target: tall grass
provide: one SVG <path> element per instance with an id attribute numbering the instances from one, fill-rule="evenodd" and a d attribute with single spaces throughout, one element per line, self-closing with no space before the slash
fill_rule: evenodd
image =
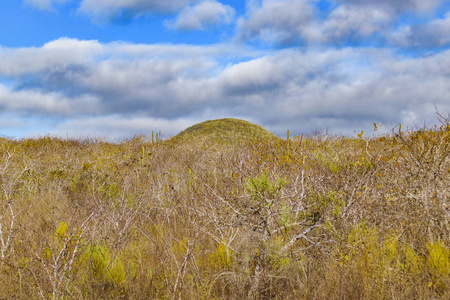
<path id="1" fill-rule="evenodd" d="M 444 122 L 442 126 L 412 131 L 396 130 L 385 136 L 351 138 L 340 136 L 293 137 L 287 141 L 274 139 L 241 143 L 222 143 L 200 138 L 185 143 L 155 142 L 139 137 L 116 144 L 93 140 L 64 140 L 48 137 L 22 140 L 0 139 L 0 287 L 0 298 L 17 299 L 278 299 L 448 299 L 450 295 L 450 194 L 450 126 Z"/>

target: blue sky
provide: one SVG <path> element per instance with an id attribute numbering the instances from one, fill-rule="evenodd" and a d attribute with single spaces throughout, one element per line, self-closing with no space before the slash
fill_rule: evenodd
<path id="1" fill-rule="evenodd" d="M 319 128 L 345 134 L 370 129 L 374 122 L 392 127 L 400 123 L 406 126 L 419 126 L 436 123 L 435 104 L 443 114 L 450 112 L 450 0 L 258 0 L 236 1 L 199 0 L 6 0 L 0 3 L 0 135 L 17 138 L 45 135 L 80 137 L 102 137 L 112 141 L 160 130 L 168 137 L 197 122 L 224 117 L 242 118 L 259 124 L 281 136 L 288 130 L 296 134 L 309 133 Z"/>

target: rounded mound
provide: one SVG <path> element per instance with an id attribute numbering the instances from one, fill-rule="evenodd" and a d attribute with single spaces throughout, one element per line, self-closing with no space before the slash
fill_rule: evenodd
<path id="1" fill-rule="evenodd" d="M 238 119 L 226 118 L 224 119 L 211 120 L 196 124 L 184 130 L 172 138 L 172 140 L 177 141 L 205 140 L 224 142 L 240 142 L 274 139 L 279 139 L 275 135 L 266 130 L 262 127 L 253 123 Z"/>

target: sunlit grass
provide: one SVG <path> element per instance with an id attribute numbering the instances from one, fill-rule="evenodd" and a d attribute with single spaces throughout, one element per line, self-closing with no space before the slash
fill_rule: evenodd
<path id="1" fill-rule="evenodd" d="M 193 140 L 195 141 L 199 139 L 220 142 L 234 143 L 239 142 L 270 140 L 278 139 L 277 137 L 260 126 L 240 119 L 225 118 L 225 119 L 212 120 L 193 125 L 178 134 L 171 139 L 172 142 L 188 142 Z"/>
<path id="2" fill-rule="evenodd" d="M 450 295 L 450 127 L 445 125 L 413 131 L 394 130 L 391 134 L 366 138 L 361 135 L 355 138 L 335 136 L 331 138 L 298 136 L 287 141 L 277 138 L 258 126 L 239 120 L 226 119 L 192 126 L 170 141 L 140 137 L 113 144 L 98 140 L 68 140 L 48 137 L 20 140 L 0 138 L 0 256 L 0 299 L 156 299 L 160 298 L 209 299 L 448 299 Z"/>

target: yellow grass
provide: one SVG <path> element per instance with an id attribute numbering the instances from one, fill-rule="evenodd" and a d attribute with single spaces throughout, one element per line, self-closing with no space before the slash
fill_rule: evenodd
<path id="1" fill-rule="evenodd" d="M 11 299 L 331 299 L 448 299 L 450 295 L 450 194 L 450 129 L 449 125 L 406 132 L 396 129 L 392 134 L 369 138 L 362 135 L 356 138 L 316 136 L 312 137 L 298 136 L 288 141 L 275 138 L 255 125 L 235 120 L 222 120 L 209 129 L 209 122 L 195 126 L 176 137 L 187 142 L 160 141 L 153 143 L 140 136 L 117 144 L 93 140 L 64 140 L 48 137 L 22 140 L 0 139 L 0 298 Z M 254 135 L 265 138 L 246 138 Z"/>

